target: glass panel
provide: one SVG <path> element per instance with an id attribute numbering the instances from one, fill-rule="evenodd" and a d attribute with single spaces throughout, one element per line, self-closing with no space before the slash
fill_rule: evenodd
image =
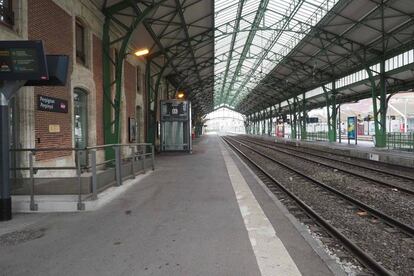
<path id="1" fill-rule="evenodd" d="M 87 134 L 88 130 L 87 121 L 87 94 L 83 91 L 79 89 L 75 89 L 74 94 L 74 130 L 75 148 L 83 148 L 87 147 Z M 85 152 L 81 152 L 81 163 L 82 165 L 86 164 L 86 156 Z"/>
<path id="2" fill-rule="evenodd" d="M 163 122 L 163 140 L 162 138 L 164 150 L 169 151 L 181 151 L 186 149 L 187 148 L 185 144 L 184 138 L 185 134 L 185 123 L 183 122 L 171 121 L 173 122 Z"/>

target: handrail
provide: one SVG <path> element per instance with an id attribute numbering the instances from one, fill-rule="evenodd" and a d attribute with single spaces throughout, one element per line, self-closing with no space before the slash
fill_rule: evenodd
<path id="1" fill-rule="evenodd" d="M 135 169 L 135 164 L 137 160 L 137 156 L 141 162 L 141 171 L 145 173 L 147 156 L 151 156 L 152 170 L 155 170 L 155 163 L 154 159 L 155 153 L 155 148 L 153 144 L 149 143 L 133 143 L 129 144 L 115 144 L 99 145 L 81 148 L 34 148 L 10 149 L 11 152 L 29 152 L 29 167 L 14 167 L 10 169 L 14 171 L 22 170 L 20 171 L 28 170 L 30 173 L 30 210 L 34 211 L 37 210 L 37 205 L 35 201 L 35 175 L 38 170 L 76 170 L 76 175 L 78 186 L 78 199 L 77 206 L 78 210 L 84 210 L 85 206 L 82 200 L 82 190 L 81 175 L 84 169 L 90 170 L 92 174 L 92 200 L 97 199 L 97 167 L 110 163 L 115 165 L 115 178 L 116 186 L 121 186 L 123 180 L 122 167 L 128 159 L 131 164 L 131 173 L 127 175 L 135 178 L 136 174 Z M 57 166 L 53 167 L 49 166 L 44 166 L 38 167 L 34 166 L 34 158 L 37 152 L 55 152 L 58 151 L 70 151 L 75 152 L 76 157 L 74 161 L 76 166 Z M 98 163 L 96 159 L 97 151 L 98 149 L 111 148 L 115 151 L 115 158 Z M 89 157 L 87 164 L 82 165 L 79 161 L 81 158 L 81 152 L 85 152 Z M 122 158 L 121 147 L 129 147 L 133 152 Z M 149 145 L 150 150 L 146 149 Z M 140 150 L 136 148 L 140 146 Z"/>
<path id="2" fill-rule="evenodd" d="M 109 147 L 119 146 L 123 147 L 142 146 L 151 146 L 154 144 L 150 143 L 131 143 L 129 144 L 110 144 L 100 145 L 90 146 L 82 148 L 73 148 L 68 147 L 60 148 L 53 147 L 49 148 L 26 148 L 14 149 L 10 149 L 10 151 L 15 152 L 19 152 L 30 151 L 34 152 L 53 151 L 83 151 L 97 149 L 101 149 Z"/>

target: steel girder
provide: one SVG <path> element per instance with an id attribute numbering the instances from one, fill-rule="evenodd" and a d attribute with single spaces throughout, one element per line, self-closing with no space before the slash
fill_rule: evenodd
<path id="1" fill-rule="evenodd" d="M 241 68 L 251 46 L 257 31 L 256 30 L 259 26 L 263 19 L 269 0 L 261 0 L 255 17 L 254 20 L 251 25 L 252 29 L 250 30 L 238 62 L 235 70 L 229 85 L 229 87 L 226 92 L 221 91 L 225 93 L 225 96 L 224 103 L 228 103 L 228 99 L 230 91 L 232 91 L 237 77 L 239 76 Z"/>
<path id="2" fill-rule="evenodd" d="M 240 24 L 240 21 L 242 17 L 242 10 L 245 0 L 240 0 L 242 1 L 239 1 L 234 29 L 234 31 L 232 35 L 232 39 L 231 39 L 229 56 L 227 58 L 226 69 L 224 73 L 224 76 L 221 90 L 220 95 L 220 103 L 222 103 L 224 94 L 224 91 L 226 84 L 231 62 L 233 58 L 233 54 L 236 40 Z"/>
<path id="3" fill-rule="evenodd" d="M 335 82 L 332 82 L 331 87 L 332 88 L 330 88 L 325 85 L 322 86 L 324 93 L 325 98 L 326 100 L 327 114 L 328 132 L 328 136 L 329 142 L 336 142 L 337 138 L 337 102 L 336 104 L 337 91 L 335 87 Z"/>
<path id="4" fill-rule="evenodd" d="M 168 62 L 168 68 L 164 71 L 164 75 L 174 84 L 176 84 L 176 89 L 186 90 L 190 97 L 195 93 L 202 93 L 206 101 L 193 102 L 193 107 L 196 113 L 206 114 L 213 109 L 212 101 L 208 100 L 212 97 L 212 90 L 202 89 L 205 87 L 198 87 L 197 91 L 190 89 L 190 84 L 195 83 L 201 83 L 202 78 L 208 75 L 213 75 L 211 66 L 211 73 L 205 73 L 209 71 L 210 60 L 213 60 L 214 52 L 209 48 L 213 48 L 213 26 L 206 27 L 200 25 L 203 20 L 212 16 L 212 12 L 204 15 L 191 22 L 187 22 L 184 11 L 203 2 L 202 0 L 188 1 L 182 1 L 174 0 L 169 8 L 171 10 L 167 15 L 160 18 L 152 18 L 144 21 L 144 25 L 154 41 L 158 49 L 148 57 L 151 62 L 158 63 Z M 189 28 L 196 28 L 204 30 L 194 35 L 190 34 Z M 202 54 L 196 54 L 196 52 L 202 52 Z M 200 72 L 204 72 L 202 77 Z"/>
<path id="5" fill-rule="evenodd" d="M 136 1 L 122 1 L 111 6 L 103 6 L 103 12 L 105 16 L 105 21 L 103 27 L 103 37 L 102 41 L 103 53 L 103 87 L 104 97 L 103 102 L 104 116 L 104 140 L 105 144 L 116 144 L 120 143 L 121 118 L 120 120 L 122 85 L 124 60 L 127 55 L 128 48 L 132 34 L 136 28 L 143 20 L 147 16 L 167 0 L 160 0 L 158 1 L 143 1 L 139 3 Z M 105 158 L 108 160 L 114 159 L 114 150 L 109 148 L 105 150 Z M 110 34 L 113 27 L 120 31 L 121 35 L 113 39 Z M 112 51 L 111 46 L 113 46 L 120 43 L 118 51 Z M 123 21 L 116 17 L 120 14 L 128 19 Z M 129 13 L 121 13 L 126 9 L 130 9 Z M 112 65 L 114 68 L 114 72 L 112 72 Z"/>
<path id="6" fill-rule="evenodd" d="M 273 47 L 278 41 L 283 32 L 284 32 L 288 29 L 293 17 L 305 1 L 298 1 L 293 7 L 288 15 L 283 18 L 284 19 L 277 24 L 280 25 L 279 30 L 273 33 L 271 37 L 267 42 L 263 50 L 260 54 L 260 57 L 256 60 L 254 65 L 249 71 L 246 78 L 243 81 L 239 88 L 235 92 L 232 97 L 229 103 L 231 106 L 239 95 L 242 90 L 250 80 L 251 78 L 256 72 L 263 61 L 268 55 Z M 255 28 L 255 25 L 252 26 Z"/>
<path id="7" fill-rule="evenodd" d="M 371 65 L 379 62 L 383 55 L 381 49 L 378 48 L 378 44 L 381 40 L 386 41 L 395 37 L 400 32 L 413 24 L 412 16 L 408 15 L 401 12 L 400 16 L 407 16 L 407 21 L 400 25 L 399 27 L 384 34 L 382 38 L 378 38 L 366 45 L 350 39 L 346 35 L 350 32 L 357 26 L 364 23 L 358 22 L 354 22 L 350 28 L 340 35 L 330 32 L 325 30 L 323 24 L 314 27 L 308 26 L 312 29 L 308 36 L 304 38 L 302 42 L 295 47 L 287 57 L 283 59 L 273 71 L 277 71 L 277 68 L 296 60 L 294 62 L 305 64 L 304 62 L 300 62 L 301 54 L 300 49 L 305 45 L 311 45 L 321 49 L 308 59 L 311 61 L 318 61 L 321 57 L 325 57 L 327 61 L 325 67 L 318 67 L 316 72 L 333 72 L 332 76 L 340 77 L 365 68 L 365 64 Z M 407 47 L 406 42 L 398 49 L 392 49 L 387 51 L 385 55 L 389 57 L 404 51 Z M 330 46 L 336 46 L 346 48 L 346 52 L 342 54 L 329 49 Z M 247 113 L 250 111 L 246 107 L 244 100 L 241 99 L 242 105 L 236 105 L 236 109 Z M 365 16 L 365 18 L 387 4 L 384 0 L 382 3 L 377 1 L 378 6 Z M 331 77 L 332 78 L 316 79 L 319 85 L 330 82 L 335 79 Z M 314 45 L 308 37 L 319 37 L 322 45 Z M 327 53 L 342 58 L 334 62 L 330 62 L 327 58 Z M 361 64 L 354 54 L 358 51 L 364 56 L 364 64 Z M 301 79 L 298 79 L 294 82 L 304 84 L 304 78 L 308 78 L 308 75 L 304 75 Z M 290 95 L 291 96 L 303 93 L 303 89 L 300 88 Z M 326 16 L 338 16 L 338 12 L 332 11 Z M 316 85 L 311 85 L 308 81 L 307 90 L 311 90 Z M 293 74 L 284 77 L 292 78 Z M 254 90 L 258 89 L 259 84 Z M 349 66 L 350 62 L 353 66 Z M 382 17 L 387 19 L 387 16 Z M 273 94 L 277 93 L 275 90 Z M 369 26 L 369 24 L 364 25 Z"/>

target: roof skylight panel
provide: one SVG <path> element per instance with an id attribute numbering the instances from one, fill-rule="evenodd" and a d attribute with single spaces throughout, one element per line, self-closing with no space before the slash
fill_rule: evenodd
<path id="1" fill-rule="evenodd" d="M 230 18 L 234 20 L 237 13 L 238 5 L 238 1 L 226 0 L 216 1 L 216 23 L 226 24 L 226 22 L 232 22 L 219 30 L 221 31 L 226 30 L 230 32 L 238 31 L 235 43 L 234 49 L 228 49 L 229 52 L 233 51 L 232 59 L 230 62 L 230 66 L 226 82 L 237 80 L 238 84 L 232 87 L 244 90 L 237 92 L 241 95 L 246 94 L 246 90 L 250 90 L 251 85 L 247 81 L 252 74 L 252 70 L 255 69 L 262 71 L 261 75 L 270 72 L 276 63 L 280 60 L 281 56 L 287 54 L 305 34 L 303 27 L 297 23 L 309 21 L 315 15 L 315 11 L 323 4 L 325 10 L 330 8 L 335 4 L 336 0 L 329 0 L 284 1 L 270 0 L 263 18 L 258 30 L 252 30 L 251 25 L 254 21 L 261 1 L 253 0 L 247 0 L 244 5 L 242 11 L 242 16 L 238 30 L 234 30 L 235 24 Z M 241 60 L 240 54 L 246 46 L 246 42 L 248 36 L 250 31 L 256 31 L 255 36 L 252 41 L 252 45 L 247 45 L 250 49 L 248 58 Z M 286 25 L 286 16 L 290 15 L 295 12 L 293 21 Z M 230 44 L 233 35 L 230 35 L 221 42 Z M 226 48 L 220 44 L 220 49 L 219 53 L 222 55 Z M 236 76 L 234 70 L 240 66 L 240 74 Z M 280 27 L 287 27 L 286 31 L 280 34 Z M 239 83 L 243 83 L 247 88 L 239 87 Z M 322 18 L 322 12 L 319 12 L 318 19 Z M 227 66 L 221 63 L 220 70 Z M 231 16 L 222 14 L 228 12 L 233 15 Z M 273 40 L 275 36 L 278 39 L 276 43 Z M 256 82 L 258 76 L 255 76 L 255 80 L 250 83 Z M 259 64 L 259 60 L 262 60 L 262 64 Z M 297 9 L 299 2 L 301 6 Z M 312 23 L 317 23 L 314 19 Z"/>
<path id="2" fill-rule="evenodd" d="M 246 1 L 243 7 L 242 14 L 242 18 L 253 11 L 255 11 L 255 13 L 258 9 L 261 1 L 255 0 L 246 0 Z"/>
<path id="3" fill-rule="evenodd" d="M 237 0 L 215 0 L 214 6 L 215 10 L 216 13 L 225 12 L 231 7 L 233 6 L 237 6 L 239 1 Z"/>

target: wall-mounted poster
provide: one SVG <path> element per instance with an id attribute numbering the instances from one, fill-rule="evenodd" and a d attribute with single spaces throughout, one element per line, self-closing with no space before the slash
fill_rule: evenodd
<path id="1" fill-rule="evenodd" d="M 130 116 L 129 121 L 129 142 L 132 143 L 136 142 L 137 137 L 136 132 L 136 122 L 135 118 L 131 118 Z"/>

